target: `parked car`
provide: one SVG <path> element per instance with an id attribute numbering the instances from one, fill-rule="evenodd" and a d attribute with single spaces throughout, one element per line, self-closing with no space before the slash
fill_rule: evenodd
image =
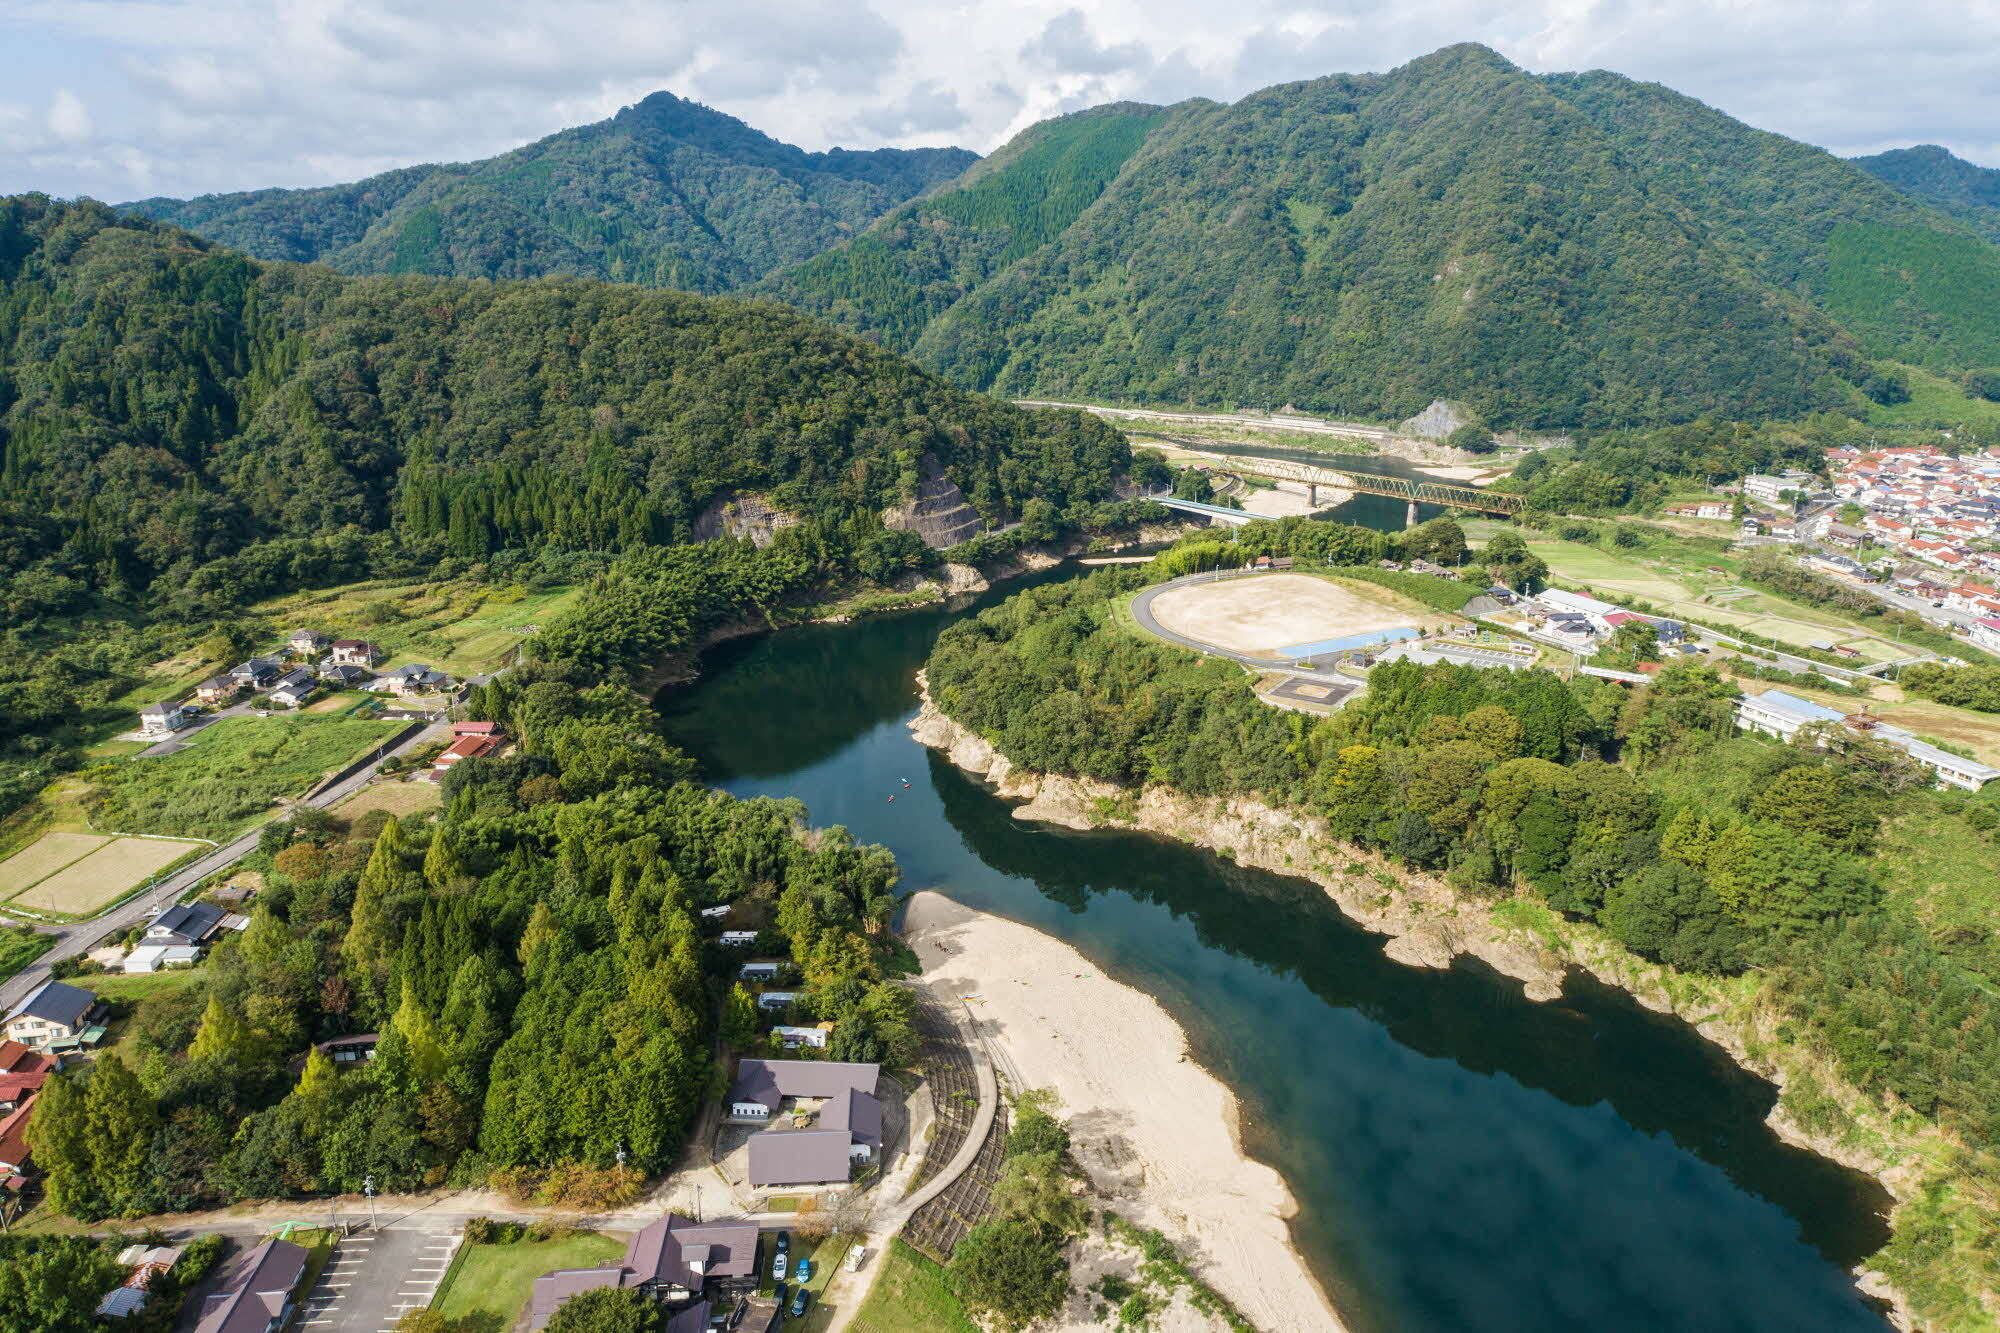
<path id="1" fill-rule="evenodd" d="M 776 1233 L 774 1244 L 774 1255 L 772 1267 L 772 1277 L 775 1282 L 787 1277 L 789 1257 L 789 1231 L 781 1230 Z"/>
<path id="2" fill-rule="evenodd" d="M 810 1257 L 802 1257 L 797 1262 L 794 1272 L 795 1280 L 802 1285 L 810 1280 L 812 1273 L 812 1266 Z"/>
<path id="3" fill-rule="evenodd" d="M 783 1282 L 777 1282 L 774 1286 L 774 1297 L 780 1308 L 784 1306 L 789 1290 L 787 1284 Z"/>
<path id="4" fill-rule="evenodd" d="M 811 1293 L 805 1287 L 801 1286 L 794 1296 L 788 1312 L 790 1316 L 795 1319 L 803 1317 L 810 1303 Z"/>
<path id="5" fill-rule="evenodd" d="M 866 1260 L 869 1253 L 865 1246 L 855 1245 L 849 1251 L 843 1266 L 848 1273 L 859 1272 Z"/>

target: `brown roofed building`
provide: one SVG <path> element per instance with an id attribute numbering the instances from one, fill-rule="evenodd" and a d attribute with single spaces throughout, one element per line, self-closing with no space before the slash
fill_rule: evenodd
<path id="1" fill-rule="evenodd" d="M 533 1284 L 529 1312 L 529 1333 L 543 1329 L 558 1310 L 571 1299 L 588 1291 L 628 1285 L 629 1271 L 621 1265 L 579 1269 L 556 1270 L 538 1277 Z"/>
<path id="2" fill-rule="evenodd" d="M 749 1141 L 748 1178 L 753 1188 L 846 1183 L 850 1178 L 852 1161 L 867 1158 L 869 1150 L 855 1141 L 848 1131 L 839 1129 L 789 1130 L 772 1129 L 752 1136 Z"/>
<path id="3" fill-rule="evenodd" d="M 307 1251 L 296 1245 L 273 1238 L 240 1257 L 225 1270 L 214 1293 L 205 1299 L 194 1333 L 274 1333 L 283 1327 L 293 1308 L 293 1297 L 306 1269 Z"/>

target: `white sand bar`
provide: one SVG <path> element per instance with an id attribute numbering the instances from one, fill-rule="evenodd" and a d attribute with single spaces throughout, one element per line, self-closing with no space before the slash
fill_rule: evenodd
<path id="1" fill-rule="evenodd" d="M 1075 1156 L 1089 1173 L 1098 1196 L 1119 1214 L 1167 1234 L 1196 1272 L 1264 1333 L 1325 1333 L 1342 1327 L 1291 1240 L 1286 1222 L 1296 1205 L 1280 1175 L 1243 1154 L 1237 1130 L 1238 1107 L 1231 1091 L 1191 1059 L 1183 1031 L 1152 997 L 1110 978 L 1067 944 L 1025 926 L 964 907 L 934 892 L 915 894 L 907 909 L 906 932 L 925 968 L 925 977 L 958 996 L 979 996 L 968 1003 L 1004 1074 L 1028 1087 L 1054 1088 L 1075 1137 Z"/>

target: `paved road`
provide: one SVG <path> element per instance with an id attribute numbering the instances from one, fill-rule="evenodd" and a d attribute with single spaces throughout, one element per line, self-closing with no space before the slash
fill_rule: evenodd
<path id="1" fill-rule="evenodd" d="M 0 1013 L 10 1010 L 46 979 L 53 962 L 82 954 L 105 936 L 120 933 L 146 919 L 148 914 L 169 906 L 201 880 L 241 859 L 256 847 L 261 830 L 252 830 L 169 876 L 147 892 L 98 917 L 46 931 L 60 936 L 55 946 L 34 963 L 0 984 Z M 322 808 L 337 804 L 375 779 L 380 761 L 301 803 Z M 420 732 L 381 757 L 385 760 L 436 740 L 449 731 L 449 723 L 438 723 Z"/>

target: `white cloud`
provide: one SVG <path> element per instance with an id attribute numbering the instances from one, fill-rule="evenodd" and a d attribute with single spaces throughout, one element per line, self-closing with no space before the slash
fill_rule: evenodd
<path id="1" fill-rule="evenodd" d="M 74 143 L 83 142 L 91 136 L 92 126 L 90 114 L 82 99 L 65 87 L 57 90 L 52 100 L 47 119 L 49 132 L 58 140 Z"/>
<path id="2" fill-rule="evenodd" d="M 1265 85 L 1329 73 L 1383 70 L 1453 41 L 1483 41 L 1532 71 L 1602 67 L 1667 84 L 1755 124 L 1848 153 L 1936 141 L 1975 159 L 2000 166 L 1993 0 L 1845 0 L 1834 15 L 1809 0 L 1534 0 L 1503 5 L 1446 0 L 1022 0 L 674 0 L 439 0 L 417 7 L 398 0 L 0 0 L 0 46 L 10 57 L 0 126 L 0 191 L 35 189 L 110 197 L 324 183 L 408 163 L 481 157 L 608 114 L 660 88 L 699 98 L 803 148 L 958 143 L 984 152 L 1039 118 L 1108 100 L 1234 99 Z"/>

